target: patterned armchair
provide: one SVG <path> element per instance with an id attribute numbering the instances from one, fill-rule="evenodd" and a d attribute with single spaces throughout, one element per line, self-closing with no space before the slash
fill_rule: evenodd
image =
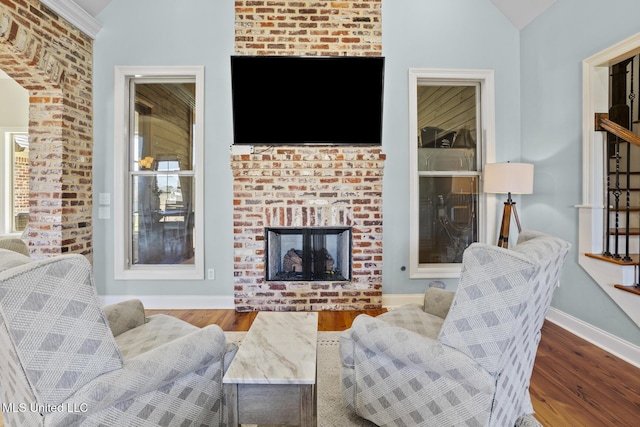
<path id="1" fill-rule="evenodd" d="M 36 261 L 16 252 L 0 249 L 0 398 L 6 426 L 74 426 L 81 425 L 142 426 L 221 425 L 224 421 L 222 382 L 223 373 L 236 350 L 234 345 L 227 346 L 224 334 L 218 326 L 212 325 L 201 329 L 175 318 L 158 314 L 146 318 L 142 304 L 136 299 L 100 309 L 88 261 L 82 255 L 67 255 Z"/>
<path id="2" fill-rule="evenodd" d="M 446 426 L 513 426 L 520 417 L 533 412 L 528 390 L 542 325 L 570 245 L 563 240 L 537 232 L 525 231 L 520 234 L 518 245 L 512 250 L 477 243 L 470 246 L 464 253 L 461 279 L 456 293 L 433 288 L 426 291 L 424 306 L 410 305 L 397 308 L 375 318 L 363 315 L 357 317 L 351 328 L 341 335 L 340 345 L 342 394 L 347 406 L 361 416 L 379 425 Z"/>

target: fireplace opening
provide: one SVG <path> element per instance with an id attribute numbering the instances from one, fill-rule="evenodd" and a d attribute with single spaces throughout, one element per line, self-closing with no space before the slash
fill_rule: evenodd
<path id="1" fill-rule="evenodd" d="M 309 227 L 307 228 L 265 228 L 266 248 L 266 281 L 351 281 L 351 227 Z"/>

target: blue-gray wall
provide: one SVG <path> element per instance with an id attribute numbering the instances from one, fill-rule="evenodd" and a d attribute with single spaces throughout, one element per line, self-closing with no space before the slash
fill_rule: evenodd
<path id="1" fill-rule="evenodd" d="M 233 292 L 232 189 L 232 177 L 230 167 L 229 147 L 232 142 L 232 124 L 229 56 L 234 53 L 234 1 L 188 0 L 114 0 L 97 17 L 104 25 L 94 43 L 94 122 L 95 134 L 94 157 L 94 194 L 108 192 L 114 200 L 119 194 L 113 187 L 114 151 L 114 67 L 120 65 L 203 65 L 205 69 L 205 218 L 205 266 L 216 269 L 216 281 L 114 281 L 113 220 L 94 219 L 94 268 L 98 293 L 104 295 L 220 295 L 231 296 Z"/>
<path id="2" fill-rule="evenodd" d="M 383 294 L 422 293 L 431 280 L 409 280 L 409 173 L 408 68 L 480 69 L 495 70 L 496 161 L 520 160 L 520 61 L 519 32 L 489 0 L 458 0 L 454 1 L 436 0 L 383 0 L 383 52 L 386 59 L 384 128 L 383 148 L 387 156 L 384 174 Z M 456 280 L 443 280 L 449 288 L 455 288 Z M 401 271 L 401 266 L 407 266 L 406 271 Z"/>
<path id="3" fill-rule="evenodd" d="M 535 163 L 534 195 L 527 196 L 521 215 L 529 227 L 546 230 L 571 242 L 574 248 L 564 270 L 561 285 L 555 293 L 552 305 L 558 309 L 635 344 L 640 344 L 640 330 L 584 271 L 578 264 L 578 211 L 575 206 L 582 203 L 582 61 L 640 31 L 640 2 L 633 0 L 559 0 L 521 31 L 521 135 L 523 160 Z"/>
<path id="4" fill-rule="evenodd" d="M 638 31 L 640 4 L 636 1 L 610 0 L 605 9 L 600 0 L 560 0 L 523 30 L 519 32 L 489 0 L 383 0 L 383 54 L 387 58 L 383 149 L 387 156 L 384 181 L 384 294 L 412 294 L 422 292 L 430 280 L 410 280 L 401 267 L 409 263 L 409 213 L 408 68 L 495 69 L 496 101 L 496 161 L 521 160 L 536 162 L 535 195 L 522 197 L 520 216 L 525 227 L 555 233 L 577 246 L 577 206 L 581 201 L 581 60 Z M 216 281 L 186 282 L 130 282 L 113 280 L 113 220 L 94 220 L 95 277 L 100 295 L 175 295 L 231 296 L 233 292 L 232 187 L 228 148 L 232 140 L 229 63 L 234 47 L 234 0 L 115 0 L 97 17 L 104 25 L 95 42 L 94 94 L 95 98 L 95 193 L 106 192 L 117 198 L 113 185 L 113 68 L 117 65 L 204 65 L 206 73 L 205 120 L 205 268 L 216 268 Z M 640 343 L 640 332 L 579 267 L 575 250 L 568 262 L 553 306 L 631 342 Z M 447 285 L 455 288 L 455 281 L 448 280 Z"/>

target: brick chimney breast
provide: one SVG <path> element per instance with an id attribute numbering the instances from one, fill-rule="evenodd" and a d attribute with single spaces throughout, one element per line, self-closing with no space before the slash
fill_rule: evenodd
<path id="1" fill-rule="evenodd" d="M 328 310 L 356 310 L 381 308 L 382 282 L 382 184 L 385 156 L 379 147 L 255 147 L 258 154 L 230 156 L 234 182 L 234 292 L 236 311 L 267 310 L 275 311 Z M 267 282 L 265 278 L 265 227 L 333 227 L 338 226 L 352 227 L 352 276 L 350 281 L 294 282 Z"/>

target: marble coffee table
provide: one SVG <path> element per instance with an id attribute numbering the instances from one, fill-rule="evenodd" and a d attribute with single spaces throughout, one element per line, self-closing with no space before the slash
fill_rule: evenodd
<path id="1" fill-rule="evenodd" d="M 229 425 L 250 424 L 270 424 L 312 426 L 316 426 L 317 406 L 316 381 L 316 353 L 318 312 L 259 312 L 223 378 Z"/>

